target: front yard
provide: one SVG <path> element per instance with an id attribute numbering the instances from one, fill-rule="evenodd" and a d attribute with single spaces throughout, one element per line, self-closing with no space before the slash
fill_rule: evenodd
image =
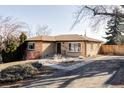
<path id="1" fill-rule="evenodd" d="M 57 87 L 60 88 L 64 87 L 75 88 L 84 87 L 82 88 L 93 87 L 124 87 L 124 67 L 124 58 L 123 56 L 119 57 L 113 56 L 115 57 L 109 56 L 108 56 L 101 58 L 97 58 L 93 59 L 93 62 L 91 62 L 85 65 L 83 65 L 72 70 L 63 70 L 61 69 L 55 70 L 54 69 L 52 73 L 46 73 L 37 75 L 33 78 L 28 79 L 19 81 L 15 83 L 3 85 L 1 84 L 0 88 L 1 87 L 37 87 L 44 88 L 48 87 L 49 88 L 53 88 Z"/>

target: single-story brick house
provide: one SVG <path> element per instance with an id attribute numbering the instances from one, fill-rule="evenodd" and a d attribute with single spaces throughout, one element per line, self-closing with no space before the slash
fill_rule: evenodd
<path id="1" fill-rule="evenodd" d="M 79 56 L 82 57 L 94 56 L 98 54 L 99 49 L 102 42 L 102 41 L 87 37 L 81 35 L 73 34 L 67 34 L 69 35 L 65 35 L 49 36 L 38 36 L 27 39 L 26 42 L 27 47 L 26 50 L 26 54 L 25 59 L 35 59 L 49 57 L 54 55 L 55 54 L 60 54 L 64 56 L 79 57 Z"/>

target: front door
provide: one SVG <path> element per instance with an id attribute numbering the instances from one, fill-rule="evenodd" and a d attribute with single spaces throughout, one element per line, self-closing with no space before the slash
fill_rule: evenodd
<path id="1" fill-rule="evenodd" d="M 57 43 L 57 54 L 61 54 L 61 43 Z"/>

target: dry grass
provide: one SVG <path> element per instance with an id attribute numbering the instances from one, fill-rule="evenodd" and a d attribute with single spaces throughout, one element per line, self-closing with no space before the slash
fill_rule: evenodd
<path id="1" fill-rule="evenodd" d="M 4 69 L 10 66 L 16 65 L 23 64 L 31 63 L 38 62 L 38 60 L 28 60 L 24 61 L 18 61 L 7 63 L 0 64 L 0 70 Z"/>

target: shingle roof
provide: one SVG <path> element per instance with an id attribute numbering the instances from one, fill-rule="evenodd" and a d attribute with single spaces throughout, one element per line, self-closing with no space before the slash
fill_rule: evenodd
<path id="1" fill-rule="evenodd" d="M 30 38 L 27 39 L 27 41 L 55 41 L 55 37 L 54 36 L 50 36 L 44 35 L 46 36 L 37 36 Z"/>
<path id="2" fill-rule="evenodd" d="M 38 36 L 27 39 L 27 41 L 40 41 L 38 40 L 43 41 L 89 41 L 98 42 L 102 42 L 102 41 L 92 38 L 86 37 L 81 35 L 75 34 L 66 34 L 68 35 L 64 35 L 50 36 Z"/>
<path id="3" fill-rule="evenodd" d="M 96 39 L 88 37 L 85 37 L 87 41 L 91 41 L 98 42 L 103 42 L 103 41 Z"/>
<path id="4" fill-rule="evenodd" d="M 59 35 L 55 36 L 55 39 L 59 41 L 72 41 L 72 40 L 76 41 L 85 40 L 85 38 L 79 35 L 75 34 L 71 34 L 67 35 Z"/>

